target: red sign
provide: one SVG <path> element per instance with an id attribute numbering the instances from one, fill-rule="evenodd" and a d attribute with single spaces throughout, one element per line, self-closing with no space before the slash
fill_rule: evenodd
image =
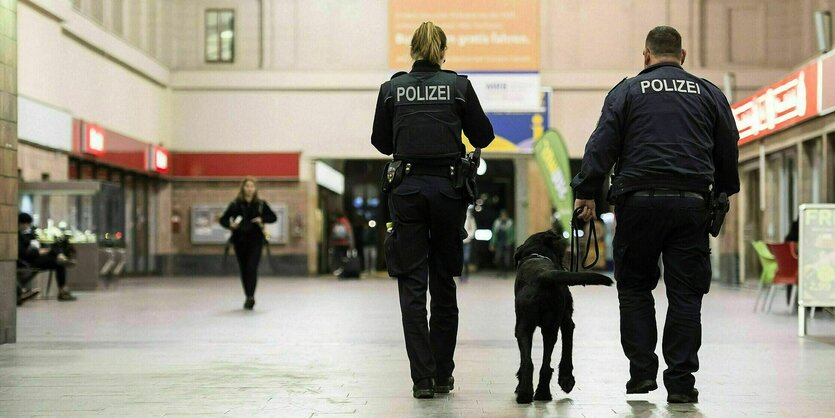
<path id="1" fill-rule="evenodd" d="M 740 135 L 740 145 L 788 127 L 818 114 L 817 88 L 818 82 L 817 60 L 779 81 L 761 90 L 754 95 L 733 105 L 733 112 Z"/>
<path id="2" fill-rule="evenodd" d="M 168 150 L 162 147 L 158 146 L 151 146 L 150 150 L 149 165 L 149 170 L 154 171 L 161 173 L 166 173 L 169 168 L 170 154 Z"/>
<path id="3" fill-rule="evenodd" d="M 285 178 L 298 179 L 300 171 L 300 153 L 202 153 L 178 152 L 172 157 L 176 162 L 172 168 L 172 175 L 176 177 L 211 178 L 233 177 L 238 179 L 249 175 L 264 178 Z"/>
<path id="4" fill-rule="evenodd" d="M 84 123 L 84 136 L 82 142 L 82 152 L 94 155 L 102 155 L 105 151 L 105 130 L 96 125 Z"/>

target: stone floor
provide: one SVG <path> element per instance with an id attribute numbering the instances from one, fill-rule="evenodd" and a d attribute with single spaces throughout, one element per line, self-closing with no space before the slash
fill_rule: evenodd
<path id="1" fill-rule="evenodd" d="M 34 301 L 18 309 L 18 343 L 0 346 L 0 416 L 175 416 L 208 415 L 300 417 L 343 415 L 380 417 L 425 416 L 541 416 L 602 417 L 611 416 L 810 417 L 835 416 L 835 322 L 829 314 L 818 314 L 807 338 L 796 337 L 796 318 L 777 305 L 771 314 L 752 313 L 755 290 L 714 287 L 703 305 L 704 343 L 701 353 L 702 369 L 696 376 L 702 402 L 696 405 L 666 405 L 664 388 L 643 397 L 625 396 L 623 386 L 627 378 L 627 365 L 619 346 L 616 291 L 612 288 L 575 288 L 575 372 L 578 384 L 569 396 L 552 383 L 555 401 L 517 406 L 513 393 L 519 353 L 513 335 L 512 281 L 478 276 L 459 286 L 460 322 L 455 391 L 432 400 L 412 399 L 394 282 L 384 278 L 339 282 L 331 278 L 261 279 L 255 312 L 243 312 L 240 285 L 233 278 L 156 278 L 122 280 L 115 289 L 79 294 L 78 302 Z M 666 310 L 666 301 L 658 288 L 658 311 Z"/>

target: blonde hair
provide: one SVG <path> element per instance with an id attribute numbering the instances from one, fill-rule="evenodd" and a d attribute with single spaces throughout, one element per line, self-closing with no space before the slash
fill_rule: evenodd
<path id="1" fill-rule="evenodd" d="M 251 176 L 246 176 L 240 184 L 239 193 L 238 192 L 237 200 L 241 201 L 245 200 L 245 196 L 244 189 L 247 182 L 252 182 L 256 189 L 253 195 L 253 203 L 259 200 L 257 188 L 257 182 L 255 178 Z"/>
<path id="2" fill-rule="evenodd" d="M 423 22 L 414 33 L 411 42 L 411 56 L 413 60 L 426 59 L 440 66 L 443 62 L 443 56 L 447 46 L 447 39 L 443 30 L 431 22 Z"/>

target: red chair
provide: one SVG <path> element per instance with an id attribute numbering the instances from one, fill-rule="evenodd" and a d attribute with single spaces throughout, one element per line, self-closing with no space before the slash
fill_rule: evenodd
<path id="1" fill-rule="evenodd" d="M 777 262 L 777 268 L 768 297 L 767 311 L 770 311 L 774 296 L 775 285 L 793 285 L 789 308 L 792 313 L 796 305 L 798 278 L 798 266 L 797 243 L 793 242 L 777 243 L 766 244 Z"/>

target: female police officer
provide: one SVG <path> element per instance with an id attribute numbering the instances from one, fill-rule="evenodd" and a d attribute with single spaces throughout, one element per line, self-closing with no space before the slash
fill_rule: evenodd
<path id="1" fill-rule="evenodd" d="M 461 275 L 463 226 L 467 204 L 461 190 L 453 186 L 459 161 L 466 153 L 461 137 L 462 129 L 474 147 L 486 147 L 494 138 L 493 130 L 469 81 L 463 76 L 441 69 L 447 47 L 445 33 L 431 22 L 423 22 L 415 32 L 411 41 L 411 57 L 415 60 L 411 72 L 399 72 L 382 85 L 378 97 L 371 141 L 380 152 L 395 157 L 391 166 L 389 205 L 393 226 L 385 245 L 388 273 L 398 281 L 403 326 L 413 382 L 413 396 L 417 398 L 432 398 L 436 392 L 447 393 L 453 388 L 453 355 L 457 338 L 458 314 L 454 276 Z M 426 300 L 427 286 L 432 293 L 431 318 L 427 325 Z"/>

